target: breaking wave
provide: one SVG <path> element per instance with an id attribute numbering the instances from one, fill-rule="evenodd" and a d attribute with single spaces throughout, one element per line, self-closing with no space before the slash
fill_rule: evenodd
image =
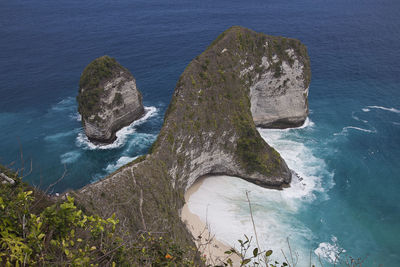
<path id="1" fill-rule="evenodd" d="M 76 145 L 85 149 L 93 150 L 102 149 L 113 149 L 121 147 L 127 142 L 127 137 L 135 132 L 135 127 L 146 122 L 150 118 L 156 115 L 158 111 L 157 107 L 152 106 L 148 107 L 145 107 L 145 115 L 141 118 L 135 121 L 131 124 L 119 130 L 116 134 L 116 139 L 113 143 L 105 145 L 101 145 L 95 144 L 89 141 L 83 130 L 79 133 L 76 139 Z"/>
<path id="2" fill-rule="evenodd" d="M 299 255 L 309 255 L 310 240 L 314 239 L 313 233 L 302 221 L 297 218 L 305 204 L 313 202 L 316 198 L 316 193 L 328 199 L 327 191 L 334 186 L 333 177 L 333 172 L 329 172 L 324 160 L 315 156 L 311 148 L 306 145 L 306 141 L 296 130 L 258 129 L 262 137 L 281 154 L 289 167 L 293 171 L 291 187 L 280 190 L 273 190 L 260 187 L 236 177 L 222 176 L 215 176 L 204 179 L 202 184 L 196 192 L 192 194 L 188 201 L 189 209 L 210 225 L 211 231 L 220 240 L 232 246 L 238 245 L 237 240 L 242 239 L 244 234 L 254 236 L 246 195 L 248 191 L 252 206 L 254 219 L 260 244 L 263 249 L 271 249 L 275 252 L 273 259 L 284 260 L 280 252 L 282 248 L 287 252 L 287 237 Z M 301 129 L 312 130 L 313 123 L 309 121 Z M 299 266 L 306 266 L 307 262 L 299 262 Z M 309 257 L 300 257 L 301 261 Z"/>
<path id="3" fill-rule="evenodd" d="M 139 156 L 133 157 L 123 156 L 119 158 L 116 163 L 112 164 L 108 164 L 105 170 L 107 173 L 111 173 L 115 171 L 124 165 L 136 159 Z"/>
<path id="4" fill-rule="evenodd" d="M 346 252 L 346 250 L 345 250 L 338 245 L 338 241 L 336 237 L 332 235 L 331 242 L 323 242 L 319 244 L 318 248 L 314 250 L 314 252 L 317 256 L 322 258 L 331 263 L 335 263 L 338 259 L 340 254 Z"/>

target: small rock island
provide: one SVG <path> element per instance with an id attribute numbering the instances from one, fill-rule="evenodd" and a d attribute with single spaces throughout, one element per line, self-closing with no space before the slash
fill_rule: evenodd
<path id="1" fill-rule="evenodd" d="M 116 138 L 116 132 L 144 115 L 144 108 L 142 102 L 142 96 L 140 92 L 137 88 L 135 79 L 129 71 L 118 63 L 115 59 L 108 56 L 102 56 L 92 61 L 84 70 L 81 76 L 79 84 L 79 93 L 77 97 L 78 106 L 78 110 L 82 117 L 82 124 L 86 135 L 90 141 L 97 143 L 112 143 Z"/>

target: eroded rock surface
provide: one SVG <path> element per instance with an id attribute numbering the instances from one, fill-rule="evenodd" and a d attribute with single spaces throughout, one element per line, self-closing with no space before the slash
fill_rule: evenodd
<path id="1" fill-rule="evenodd" d="M 107 56 L 103 56 L 91 62 L 83 71 L 80 82 L 79 94 L 77 98 L 78 102 L 78 110 L 82 117 L 82 122 L 85 133 L 90 140 L 99 143 L 112 143 L 116 138 L 116 132 L 122 128 L 130 124 L 135 120 L 141 117 L 144 113 L 141 94 L 137 88 L 135 79 L 129 71 L 123 67 L 114 59 Z"/>
<path id="2" fill-rule="evenodd" d="M 240 74 L 242 78 L 249 77 L 251 108 L 253 119 L 256 125 L 267 128 L 281 128 L 296 127 L 303 124 L 308 115 L 308 90 L 310 82 L 311 73 L 309 60 L 305 46 L 296 40 L 280 37 L 265 36 L 264 40 L 264 52 L 255 59 L 241 61 L 242 67 Z"/>

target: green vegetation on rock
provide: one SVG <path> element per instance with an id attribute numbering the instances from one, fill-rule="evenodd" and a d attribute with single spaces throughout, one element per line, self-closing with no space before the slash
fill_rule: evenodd
<path id="1" fill-rule="evenodd" d="M 94 60 L 86 67 L 82 73 L 79 84 L 80 88 L 94 88 L 98 86 L 102 80 L 112 77 L 115 68 L 121 68 L 121 66 L 115 59 L 108 56 L 103 56 Z"/>
<path id="2" fill-rule="evenodd" d="M 5 266 L 88 266 L 92 264 L 94 266 L 119 262 L 118 252 L 120 251 L 120 239 L 114 235 L 115 226 L 119 221 L 113 216 L 107 219 L 103 219 L 95 215 L 88 215 L 76 206 L 73 198 L 68 196 L 65 200 L 60 201 L 51 198 L 41 191 L 27 185 L 15 174 L 10 175 L 10 171 L 6 172 L 16 182 L 12 184 L 0 184 L 0 265 Z"/>
<path id="3" fill-rule="evenodd" d="M 79 83 L 79 94 L 77 98 L 79 112 L 82 116 L 89 117 L 93 114 L 97 113 L 100 108 L 99 104 L 99 100 L 101 96 L 104 92 L 103 87 L 104 82 L 112 78 L 116 75 L 119 74 L 120 70 L 125 70 L 115 59 L 108 56 L 103 56 L 94 60 L 88 65 L 86 67 L 82 73 Z M 119 102 L 119 99 L 115 100 Z"/>
<path id="4" fill-rule="evenodd" d="M 225 31 L 200 55 L 195 58 L 187 67 L 178 82 L 176 92 L 173 97 L 164 119 L 165 123 L 158 139 L 157 144 L 167 136 L 167 142 L 171 143 L 171 136 L 163 132 L 168 130 L 170 121 L 181 125 L 181 130 L 174 131 L 175 136 L 185 137 L 187 130 L 197 134 L 193 136 L 192 144 L 199 146 L 205 142 L 199 133 L 204 132 L 216 132 L 217 136 L 224 132 L 228 134 L 222 142 L 233 136 L 238 136 L 237 142 L 232 144 L 222 144 L 223 150 L 230 154 L 233 149 L 236 158 L 244 169 L 249 173 L 257 172 L 267 176 L 277 176 L 282 175 L 284 163 L 279 154 L 262 139 L 255 127 L 250 110 L 249 87 L 248 80 L 255 80 L 258 73 L 257 69 L 243 78 L 240 77 L 240 70 L 243 64 L 256 63 L 260 64 L 263 55 L 268 55 L 272 58 L 274 54 L 283 60 L 290 59 L 285 50 L 292 46 L 298 47 L 303 45 L 297 40 L 280 37 L 275 37 L 262 34 L 240 27 L 235 26 Z M 185 103 L 196 103 L 191 107 L 188 115 L 186 109 L 178 99 L 184 99 Z M 280 67 L 279 62 L 273 66 L 276 77 L 280 75 Z M 265 45 L 266 40 L 273 45 L 268 51 Z"/>

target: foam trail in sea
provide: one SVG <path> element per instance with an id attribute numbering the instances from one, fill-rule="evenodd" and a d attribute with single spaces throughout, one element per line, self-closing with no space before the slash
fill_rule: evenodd
<path id="1" fill-rule="evenodd" d="M 76 151 L 70 151 L 65 153 L 60 156 L 60 160 L 62 164 L 69 164 L 73 163 L 77 161 L 81 155 L 80 151 L 74 150 Z"/>
<path id="2" fill-rule="evenodd" d="M 112 164 L 112 163 L 107 165 L 107 168 L 106 166 L 105 170 L 107 173 L 111 173 L 115 171 L 119 168 L 128 163 L 136 159 L 139 156 L 133 157 L 123 156 L 119 158 L 116 163 Z"/>
<path id="3" fill-rule="evenodd" d="M 315 200 L 317 193 L 323 197 L 328 198 L 326 191 L 333 186 L 333 173 L 328 172 L 325 162 L 321 159 L 314 156 L 311 149 L 305 145 L 306 141 L 302 137 L 299 131 L 312 130 L 314 124 L 308 119 L 307 125 L 298 129 L 283 130 L 267 129 L 259 129 L 261 136 L 280 153 L 288 165 L 294 172 L 291 187 L 280 191 L 263 188 L 236 177 L 222 176 L 215 176 L 205 179 L 197 191 L 193 193 L 188 202 L 189 209 L 209 224 L 212 232 L 217 238 L 230 245 L 238 247 L 237 239 L 243 239 L 244 234 L 254 236 L 249 210 L 249 206 L 246 197 L 246 191 L 248 191 L 252 207 L 257 233 L 262 249 L 270 249 L 274 250 L 273 259 L 284 260 L 281 249 L 288 253 L 287 237 L 289 238 L 292 249 L 301 255 L 298 266 L 307 266 L 311 245 L 311 241 L 314 237 L 310 229 L 299 220 L 299 214 L 302 206 Z"/>
<path id="4" fill-rule="evenodd" d="M 379 109 L 395 113 L 400 113 L 400 110 L 395 108 L 390 107 L 392 108 L 390 108 L 381 106 L 368 106 L 368 108 L 373 109 Z"/>
<path id="5" fill-rule="evenodd" d="M 74 135 L 80 131 L 80 130 L 81 129 L 77 128 L 70 131 L 62 132 L 60 132 L 55 134 L 49 135 L 44 137 L 44 140 L 48 142 L 59 142 L 60 139 L 73 135 Z"/>
<path id="6" fill-rule="evenodd" d="M 368 123 L 368 121 L 366 120 L 361 119 L 355 115 L 355 112 L 352 112 L 352 118 L 355 120 L 360 121 L 364 123 Z"/>
<path id="7" fill-rule="evenodd" d="M 83 131 L 83 129 L 78 135 L 76 141 L 76 145 L 85 149 L 91 150 L 104 149 L 113 149 L 121 147 L 126 144 L 127 137 L 135 132 L 135 127 L 146 122 L 150 118 L 156 115 L 158 111 L 157 107 L 151 106 L 149 107 L 145 107 L 145 115 L 141 118 L 135 121 L 129 125 L 119 130 L 116 134 L 116 139 L 113 143 L 105 145 L 98 145 L 91 142 L 89 140 Z"/>
<path id="8" fill-rule="evenodd" d="M 347 126 L 343 128 L 341 132 L 332 134 L 336 136 L 339 135 L 346 135 L 348 134 L 348 130 L 351 129 L 364 132 L 369 133 L 377 133 L 376 129 L 372 128 L 374 129 L 366 129 L 358 127 L 352 126 Z"/>
<path id="9" fill-rule="evenodd" d="M 51 112 L 60 112 L 76 110 L 76 101 L 74 97 L 67 97 L 51 107 Z"/>

